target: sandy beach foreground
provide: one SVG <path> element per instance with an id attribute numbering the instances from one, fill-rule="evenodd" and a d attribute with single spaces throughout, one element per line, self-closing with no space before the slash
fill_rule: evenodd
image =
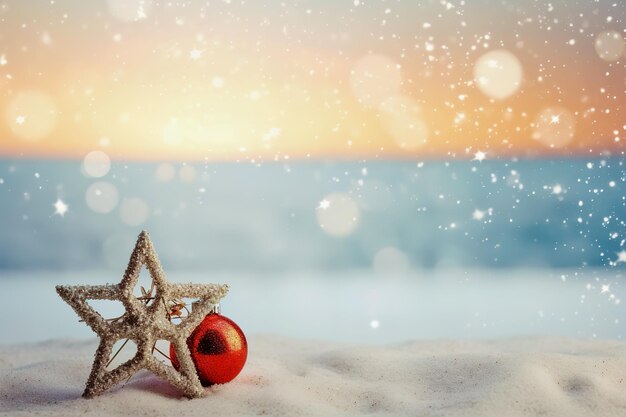
<path id="1" fill-rule="evenodd" d="M 475 342 L 446 341 L 410 342 L 384 347 L 360 346 L 290 339 L 278 336 L 250 336 L 250 358 L 244 370 L 232 383 L 210 388 L 205 399 L 185 400 L 169 385 L 146 372 L 138 374 L 127 383 L 98 398 L 87 400 L 80 398 L 97 341 L 54 341 L 25 345 L 0 346 L 0 414 L 15 416 L 135 415 L 140 416 L 259 415 L 310 416 L 390 415 L 435 416 L 626 416 L 626 343 L 614 341 L 591 341 L 549 338 L 523 338 Z"/>

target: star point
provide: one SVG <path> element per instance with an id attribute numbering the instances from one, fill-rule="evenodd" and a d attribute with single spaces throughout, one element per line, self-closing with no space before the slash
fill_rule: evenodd
<path id="1" fill-rule="evenodd" d="M 472 215 L 472 218 L 475 220 L 482 220 L 485 216 L 485 211 L 479 210 L 480 209 L 475 209 Z"/>
<path id="2" fill-rule="evenodd" d="M 329 200 L 325 199 L 324 199 L 320 201 L 318 205 L 318 209 L 325 210 L 326 210 L 331 207 L 330 206 L 331 204 Z"/>
<path id="3" fill-rule="evenodd" d="M 477 151 L 474 155 L 473 161 L 474 160 L 481 162 L 486 159 L 486 153 L 482 151 Z"/>
<path id="4" fill-rule="evenodd" d="M 193 48 L 189 53 L 191 59 L 195 61 L 201 58 L 203 53 L 203 50 L 200 50 L 196 48 Z"/>
<path id="5" fill-rule="evenodd" d="M 63 217 L 68 210 L 69 206 L 59 198 L 58 198 L 56 202 L 52 205 L 55 209 L 55 213 L 53 214 L 57 214 Z"/>

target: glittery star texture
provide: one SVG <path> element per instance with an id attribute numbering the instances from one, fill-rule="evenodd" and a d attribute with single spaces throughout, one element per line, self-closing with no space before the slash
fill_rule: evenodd
<path id="1" fill-rule="evenodd" d="M 139 236 L 123 278 L 119 284 L 68 286 L 57 286 L 56 290 L 60 297 L 70 305 L 81 319 L 99 336 L 100 340 L 91 372 L 82 397 L 90 398 L 99 395 L 120 382 L 128 379 L 141 369 L 146 369 L 168 381 L 186 397 L 195 398 L 204 396 L 206 392 L 199 379 L 186 342 L 191 333 L 228 291 L 228 285 L 208 284 L 175 284 L 167 281 L 154 248 L 147 232 L 143 230 Z M 135 356 L 112 370 L 106 369 L 115 342 L 122 339 L 130 339 L 138 346 Z M 125 313 L 120 320 L 107 321 L 87 303 L 87 300 L 120 300 L 125 308 Z M 147 267 L 156 290 L 154 301 L 147 305 L 133 294 L 133 289 L 138 281 L 142 265 Z M 168 315 L 166 299 L 198 298 L 192 311 L 177 324 L 172 323 Z M 172 342 L 180 365 L 178 371 L 153 356 L 152 349 L 158 339 Z"/>

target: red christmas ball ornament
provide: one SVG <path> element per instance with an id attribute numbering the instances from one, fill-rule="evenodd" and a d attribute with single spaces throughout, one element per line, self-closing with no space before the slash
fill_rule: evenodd
<path id="1" fill-rule="evenodd" d="M 232 380 L 240 373 L 246 361 L 248 350 L 246 338 L 239 326 L 232 320 L 218 313 L 211 313 L 205 317 L 187 340 L 188 346 L 200 380 L 203 386 L 226 383 Z M 179 366 L 173 345 L 170 343 L 170 356 L 173 367 L 178 370 Z"/>

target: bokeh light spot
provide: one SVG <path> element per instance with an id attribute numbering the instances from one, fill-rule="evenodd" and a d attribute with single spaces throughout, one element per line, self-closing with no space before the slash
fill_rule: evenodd
<path id="1" fill-rule="evenodd" d="M 571 142 L 574 137 L 576 121 L 574 115 L 569 111 L 562 107 L 548 107 L 541 112 L 535 120 L 532 138 L 538 141 L 549 148 L 559 148 L 564 146 Z"/>
<path id="2" fill-rule="evenodd" d="M 99 178 L 107 175 L 110 170 L 111 162 L 109 156 L 105 152 L 96 150 L 88 153 L 83 160 L 82 166 L 85 173 L 90 177 Z"/>
<path id="3" fill-rule="evenodd" d="M 517 57 L 507 50 L 493 50 L 481 56 L 477 61 L 474 68 L 474 78 L 477 85 L 481 92 L 491 98 L 501 100 L 511 96 L 518 91 L 522 80 L 522 67 L 520 62 Z"/>
<path id="4" fill-rule="evenodd" d="M 381 55 L 368 55 L 358 60 L 352 70 L 350 79 L 352 90 L 359 102 L 367 106 L 376 107 L 387 98 L 391 96 L 399 93 L 402 81 L 401 72 L 398 64 L 388 57 Z"/>
<path id="5" fill-rule="evenodd" d="M 85 197 L 88 207 L 95 212 L 104 214 L 112 211 L 117 206 L 119 199 L 119 194 L 117 188 L 113 185 L 107 182 L 97 182 L 88 187 Z"/>
<path id="6" fill-rule="evenodd" d="M 383 122 L 389 134 L 400 148 L 407 150 L 414 150 L 426 144 L 428 139 L 428 127 L 421 117 L 421 110 L 417 102 L 408 97 L 400 96 L 394 96 L 385 100 L 380 106 Z"/>
<path id="7" fill-rule="evenodd" d="M 603 60 L 611 62 L 618 60 L 622 57 L 626 46 L 626 43 L 620 33 L 616 31 L 606 31 L 597 35 L 594 46 L 599 57 Z"/>
<path id="8" fill-rule="evenodd" d="M 121 21 L 130 22 L 142 20 L 146 18 L 152 7 L 152 0 L 107 0 L 107 3 L 109 11 L 113 17 Z"/>
<path id="9" fill-rule="evenodd" d="M 156 169 L 155 173 L 155 177 L 158 181 L 163 182 L 169 182 L 175 177 L 176 173 L 176 169 L 172 164 L 168 163 L 160 163 Z"/>
<path id="10" fill-rule="evenodd" d="M 181 181 L 189 183 L 194 181 L 195 180 L 197 175 L 196 170 L 193 166 L 189 165 L 184 165 L 179 171 L 179 177 Z"/>
<path id="11" fill-rule="evenodd" d="M 327 208 L 317 208 L 317 217 L 318 223 L 323 230 L 330 235 L 339 237 L 351 234 L 355 229 L 359 221 L 360 213 L 358 206 L 349 195 L 342 193 L 333 193 L 324 197 L 324 201 L 328 201 Z"/>
<path id="12" fill-rule="evenodd" d="M 124 223 L 130 226 L 137 226 L 143 224 L 149 216 L 149 208 L 146 202 L 139 198 L 124 198 L 120 206 L 120 217 Z"/>

